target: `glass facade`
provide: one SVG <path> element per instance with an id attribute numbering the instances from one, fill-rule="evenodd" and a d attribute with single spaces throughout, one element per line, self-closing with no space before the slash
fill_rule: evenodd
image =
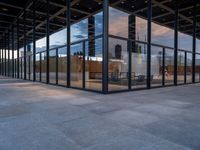
<path id="1" fill-rule="evenodd" d="M 3 45 L 0 45 L 0 74 L 10 76 L 14 73 L 13 77 L 29 80 L 75 88 L 100 92 L 107 93 L 165 86 L 172 85 L 200 82 L 200 43 L 199 26 L 200 20 L 199 16 L 193 13 L 194 7 L 199 7 L 198 1 L 196 5 L 191 4 L 189 0 L 181 1 L 177 4 L 173 1 L 134 1 L 128 0 L 124 1 L 116 0 L 105 1 L 93 0 L 77 0 L 56 1 L 51 0 L 47 1 L 33 1 L 29 7 L 29 11 L 25 10 L 21 17 L 14 26 L 13 30 L 6 34 L 3 41 Z M 11 40 L 14 35 L 14 42 Z"/>

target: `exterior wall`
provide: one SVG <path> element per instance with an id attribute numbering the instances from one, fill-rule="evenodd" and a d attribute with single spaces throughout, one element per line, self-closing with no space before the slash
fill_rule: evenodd
<path id="1" fill-rule="evenodd" d="M 175 28 L 170 29 L 154 22 L 153 14 L 154 10 L 152 0 L 143 3 L 146 8 L 146 12 L 142 17 L 133 15 L 138 8 L 133 8 L 131 13 L 125 12 L 119 9 L 115 8 L 109 0 L 104 0 L 101 8 L 93 14 L 76 22 L 73 22 L 74 13 L 68 0 L 66 4 L 68 8 L 66 14 L 67 21 L 72 23 L 66 23 L 66 27 L 61 30 L 51 33 L 51 28 L 49 11 L 46 12 L 46 18 L 44 18 L 46 29 L 46 36 L 41 39 L 36 39 L 35 35 L 38 29 L 34 28 L 32 32 L 33 36 L 33 40 L 28 42 L 24 33 L 24 47 L 16 47 L 12 42 L 12 33 L 5 37 L 6 45 L 0 52 L 0 57 L 1 75 L 11 76 L 16 78 L 20 78 L 28 80 L 60 85 L 75 88 L 105 93 L 105 94 L 115 92 L 157 87 L 172 85 L 200 82 L 200 54 L 197 50 L 195 33 L 191 36 L 178 32 L 181 27 L 179 25 L 181 20 L 177 10 L 179 9 L 176 4 L 174 10 L 175 16 L 174 24 Z M 18 32 L 20 26 L 18 26 L 10 32 Z M 161 31 L 169 31 L 161 36 Z M 16 51 L 15 56 L 8 51 Z M 183 43 L 189 39 L 187 46 Z M 94 0 L 89 0 L 93 3 L 97 2 Z M 36 26 L 34 18 L 32 23 Z M 85 3 L 81 0 L 78 4 Z M 193 23 L 196 28 L 195 18 Z M 47 7 L 49 7 L 49 1 L 47 1 Z M 24 24 L 24 32 L 27 24 Z M 34 16 L 34 7 L 32 7 Z M 25 15 L 23 19 L 27 20 Z"/>

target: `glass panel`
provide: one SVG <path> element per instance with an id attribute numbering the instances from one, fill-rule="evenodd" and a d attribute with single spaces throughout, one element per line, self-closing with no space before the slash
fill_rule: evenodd
<path id="1" fill-rule="evenodd" d="M 58 31 L 57 31 L 55 26 L 52 22 L 52 24 L 50 24 L 50 28 L 55 32 L 51 35 L 50 36 L 50 49 L 56 48 L 61 46 L 66 45 L 66 41 L 67 35 L 66 37 L 67 29 L 65 28 L 64 27 L 66 27 L 65 22 L 67 21 L 64 21 L 64 24 L 62 24 L 64 29 L 62 29 Z M 52 21 L 53 23 L 53 20 Z"/>
<path id="2" fill-rule="evenodd" d="M 132 68 L 131 67 L 132 71 L 131 76 L 132 83 L 132 87 L 133 89 L 136 88 L 145 88 L 146 86 L 146 82 L 147 66 L 147 55 L 146 51 L 147 45 L 145 44 L 141 44 L 143 43 L 136 42 L 135 45 L 135 51 L 132 51 L 132 64 L 131 62 Z"/>
<path id="3" fill-rule="evenodd" d="M 33 55 L 30 55 L 30 80 L 33 80 Z"/>
<path id="4" fill-rule="evenodd" d="M 109 67 L 108 80 L 109 84 L 108 87 L 109 91 L 121 90 L 128 89 L 128 65 L 129 61 L 128 52 L 128 44 L 127 46 L 128 41 L 110 37 L 109 40 L 109 53 L 108 51 L 109 60 L 108 69 Z M 119 10 L 112 7 L 109 7 L 109 35 L 113 35 L 119 37 L 123 37 L 128 38 L 128 20 L 129 14 Z"/>
<path id="5" fill-rule="evenodd" d="M 166 47 L 165 52 L 165 71 L 164 69 L 165 73 L 165 85 L 170 85 L 174 84 L 174 50 L 170 49 L 167 49 Z"/>
<path id="6" fill-rule="evenodd" d="M 56 64 L 56 49 L 49 51 L 49 82 L 52 83 L 56 84 L 56 67 L 57 69 Z"/>
<path id="7" fill-rule="evenodd" d="M 185 52 L 181 51 L 178 51 L 177 66 L 177 83 L 179 84 L 184 83 L 184 80 L 185 76 L 184 78 L 185 72 Z"/>
<path id="8" fill-rule="evenodd" d="M 42 38 L 36 41 L 36 52 L 41 52 L 46 50 L 46 37 L 45 37 L 43 38 Z"/>
<path id="9" fill-rule="evenodd" d="M 26 55 L 26 79 L 29 80 L 30 78 L 30 72 L 29 68 L 30 66 L 30 62 L 29 55 Z"/>
<path id="10" fill-rule="evenodd" d="M 91 51 L 92 49 L 89 51 L 89 45 L 87 41 L 86 45 L 85 64 L 85 88 L 88 89 L 97 90 L 101 91 L 102 89 L 102 38 L 96 38 L 95 41 L 94 51 Z"/>
<path id="11" fill-rule="evenodd" d="M 41 55 L 41 80 L 42 82 L 46 82 L 46 52 L 42 52 Z"/>
<path id="12" fill-rule="evenodd" d="M 40 65 L 40 53 L 37 53 L 36 56 L 36 62 L 35 69 L 36 81 L 40 81 L 40 68 L 41 70 Z"/>
<path id="13" fill-rule="evenodd" d="M 88 18 L 88 41 L 84 43 L 86 48 L 85 51 L 85 88 L 88 89 L 101 91 L 102 89 L 102 37 L 103 19 L 103 15 L 102 11 Z"/>
<path id="14" fill-rule="evenodd" d="M 145 43 L 147 40 L 147 1 L 131 1 L 122 1 L 118 2 L 114 1 L 110 1 L 109 14 L 109 61 L 109 91 L 124 90 L 128 89 L 129 77 L 129 64 L 131 64 L 131 68 L 132 72 L 130 73 L 132 82 L 131 81 L 132 88 L 142 88 L 146 87 L 146 69 L 147 63 L 146 58 L 146 53 L 147 47 Z M 132 62 L 129 62 L 129 53 L 131 50 L 131 58 Z M 137 11 L 141 9 L 143 7 L 142 11 Z M 138 41 L 143 41 L 141 42 L 135 42 Z"/>
<path id="15" fill-rule="evenodd" d="M 109 91 L 120 90 L 124 89 L 128 89 L 128 61 L 129 63 L 127 45 L 127 40 L 122 40 L 114 38 L 109 38 L 109 78 L 108 76 L 109 82 Z"/>
<path id="16" fill-rule="evenodd" d="M 81 88 L 83 84 L 83 78 L 82 80 L 83 74 L 83 51 L 82 47 L 83 43 L 81 43 L 79 44 L 71 45 L 70 60 L 71 65 L 70 69 L 70 73 L 71 85 L 73 87 L 79 87 Z"/>
<path id="17" fill-rule="evenodd" d="M 200 37 L 198 38 L 196 38 L 196 52 L 199 53 L 200 53 Z M 200 26 L 199 29 L 200 31 Z M 200 18 L 200 17 L 199 16 L 199 18 Z"/>
<path id="18" fill-rule="evenodd" d="M 63 48 L 59 48 L 58 51 L 58 83 L 59 85 L 63 85 L 66 86 L 67 84 L 67 53 L 66 49 L 68 48 L 65 47 L 61 47 Z"/>
<path id="19" fill-rule="evenodd" d="M 186 63 L 187 61 L 186 68 L 186 81 L 187 83 L 191 83 L 192 81 L 192 53 L 187 52 L 187 59 Z"/>
<path id="20" fill-rule="evenodd" d="M 195 82 L 199 82 L 200 80 L 200 53 L 199 55 L 200 51 L 200 26 L 198 26 L 200 25 L 196 26 L 196 52 L 199 54 L 196 54 L 196 60 L 195 65 L 196 63 L 195 70 Z M 200 15 L 197 15 L 197 24 L 200 24 Z M 200 4 L 198 7 L 198 11 L 200 8 Z"/>
<path id="21" fill-rule="evenodd" d="M 21 78 L 21 57 L 19 57 L 19 78 Z"/>
<path id="22" fill-rule="evenodd" d="M 24 78 L 24 62 L 23 64 L 24 60 L 24 57 L 23 59 L 24 55 L 24 49 L 22 46 L 19 50 L 20 60 L 21 58 L 20 63 L 20 78 Z M 21 42 L 23 42 L 22 40 Z"/>
<path id="23" fill-rule="evenodd" d="M 151 86 L 161 86 L 162 84 L 162 72 L 164 71 L 163 68 L 163 49 L 162 47 L 152 46 L 151 47 Z"/>
<path id="24" fill-rule="evenodd" d="M 179 37 L 178 35 L 178 48 L 184 50 L 188 51 L 192 51 L 192 36 L 190 36 L 186 34 L 179 32 L 178 33 Z"/>
<path id="25" fill-rule="evenodd" d="M 10 54 L 9 67 L 9 75 L 12 76 L 12 66 L 13 68 L 12 63 L 12 50 L 10 46 Z M 10 42 L 11 42 L 11 41 L 10 40 Z"/>
<path id="26" fill-rule="evenodd" d="M 102 89 L 102 39 L 103 20 L 102 5 L 102 1 L 92 0 L 80 0 L 76 2 L 73 0 L 74 4 L 71 8 L 71 16 L 72 20 L 71 25 L 71 39 L 70 39 L 73 44 L 71 46 L 70 58 L 71 62 L 71 71 L 70 76 L 71 82 L 71 86 L 75 87 L 84 88 L 88 89 L 101 91 Z M 85 51 L 85 57 L 82 55 Z M 82 65 L 85 60 L 85 66 Z M 74 11 L 79 10 L 81 11 Z M 83 46 L 84 43 L 84 47 Z M 83 49 L 84 48 L 84 52 Z"/>
<path id="27" fill-rule="evenodd" d="M 24 57 L 21 57 L 21 78 L 24 79 Z"/>
<path id="28" fill-rule="evenodd" d="M 196 61 L 195 74 L 195 81 L 198 82 L 200 81 L 200 54 L 196 54 Z"/>

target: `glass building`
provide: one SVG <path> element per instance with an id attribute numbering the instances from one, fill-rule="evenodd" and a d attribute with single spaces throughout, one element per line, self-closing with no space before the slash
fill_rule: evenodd
<path id="1" fill-rule="evenodd" d="M 123 91 L 132 91 L 140 89 L 148 89 L 152 88 L 195 83 L 200 82 L 200 2 L 196 0 L 27 0 L 4 0 L 0 2 L 0 74 L 5 76 L 67 87 L 98 92 L 106 94 L 109 93 Z"/>

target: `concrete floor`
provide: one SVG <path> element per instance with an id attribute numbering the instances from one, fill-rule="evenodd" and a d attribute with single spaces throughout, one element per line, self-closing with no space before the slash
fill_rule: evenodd
<path id="1" fill-rule="evenodd" d="M 155 89 L 106 95 L 70 89 L 26 81 L 0 77 L 0 150 L 192 150 L 190 149 L 200 150 L 200 84 Z"/>

